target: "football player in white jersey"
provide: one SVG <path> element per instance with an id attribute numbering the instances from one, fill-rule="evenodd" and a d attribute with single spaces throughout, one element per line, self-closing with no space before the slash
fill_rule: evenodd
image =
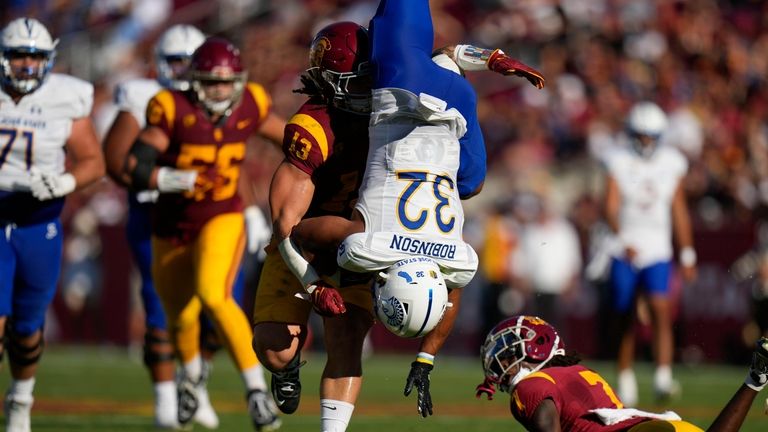
<path id="1" fill-rule="evenodd" d="M 12 378 L 4 403 L 7 431 L 16 432 L 30 431 L 30 418 L 36 369 L 43 350 L 43 329 L 45 313 L 54 296 L 60 271 L 62 252 L 62 229 L 59 217 L 67 194 L 94 182 L 104 176 L 104 162 L 90 117 L 93 101 L 93 85 L 68 75 L 52 73 L 57 44 L 43 24 L 32 18 L 19 18 L 8 23 L 0 36 L 0 229 L 0 338 L 4 337 Z M 69 170 L 65 170 L 65 151 L 71 159 Z"/>
<path id="2" fill-rule="evenodd" d="M 500 50 L 487 50 L 468 45 L 453 46 L 433 52 L 433 30 L 428 0 L 382 0 L 370 25 L 372 43 L 371 63 L 373 74 L 373 109 L 369 126 L 369 152 L 353 221 L 308 219 L 298 225 L 291 236 L 278 246 L 284 258 L 304 284 L 315 307 L 328 313 L 341 313 L 343 304 L 337 292 L 318 281 L 317 275 L 302 259 L 291 238 L 302 244 L 332 244 L 344 238 L 338 248 L 337 263 L 344 269 L 359 272 L 379 272 L 378 281 L 374 285 L 374 308 L 377 316 L 390 331 L 403 337 L 422 337 L 419 354 L 412 364 L 404 392 L 407 397 L 416 387 L 418 413 L 424 417 L 433 414 L 428 378 L 436 355 L 451 331 L 458 309 L 462 288 L 470 282 L 477 268 L 477 254 L 462 238 L 464 218 L 461 201 L 479 193 L 485 177 L 486 161 L 484 142 L 477 119 L 475 91 L 463 76 L 464 70 L 492 70 L 501 74 L 523 76 L 540 89 L 545 82 L 540 73 L 508 57 Z"/>
<path id="3" fill-rule="evenodd" d="M 654 385 L 657 398 L 664 400 L 677 390 L 672 376 L 673 348 L 674 347 L 669 296 L 669 284 L 673 254 L 673 233 L 679 249 L 679 259 L 684 278 L 689 281 L 695 277 L 696 254 L 693 248 L 692 230 L 683 187 L 683 179 L 687 170 L 687 159 L 672 146 L 659 145 L 659 141 L 667 125 L 666 115 L 655 103 L 641 102 L 633 106 L 626 119 L 626 134 L 620 138 L 624 145 L 617 146 L 606 154 L 603 161 L 607 170 L 605 209 L 608 224 L 615 233 L 616 243 L 612 255 L 610 278 L 612 308 L 618 322 L 616 327 L 619 332 L 618 361 L 618 390 L 620 398 L 629 406 L 637 405 L 637 385 L 632 368 L 634 353 L 634 334 L 633 329 L 635 302 L 641 288 L 650 307 L 654 333 L 653 340 L 656 366 Z"/>
<path id="4" fill-rule="evenodd" d="M 150 207 L 156 199 L 158 191 L 142 191 L 137 193 L 129 192 L 129 214 L 126 229 L 127 237 L 142 280 L 141 297 L 145 312 L 145 339 L 143 360 L 149 370 L 155 397 L 155 426 L 162 428 L 177 428 L 179 424 L 177 416 L 178 407 L 175 377 L 175 363 L 167 329 L 166 317 L 160 300 L 155 290 L 151 272 L 151 246 Z M 133 143 L 146 122 L 145 112 L 150 99 L 163 88 L 170 88 L 184 91 L 190 89 L 190 84 L 183 76 L 195 49 L 203 43 L 205 35 L 192 25 L 179 24 L 169 28 L 160 37 L 155 48 L 155 64 L 157 79 L 133 79 L 120 84 L 115 88 L 115 102 L 119 111 L 104 141 L 104 149 L 108 172 L 111 178 L 123 186 L 122 172 L 127 155 Z M 194 418 L 196 422 L 210 429 L 218 428 L 219 420 L 209 400 L 205 379 L 199 383 L 199 405 Z"/>

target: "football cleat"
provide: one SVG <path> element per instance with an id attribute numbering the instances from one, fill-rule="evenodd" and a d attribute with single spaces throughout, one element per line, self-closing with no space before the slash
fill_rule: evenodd
<path id="1" fill-rule="evenodd" d="M 252 389 L 246 395 L 248 410 L 256 430 L 265 432 L 278 430 L 282 423 L 280 419 L 277 415 L 277 409 L 274 402 L 269 396 L 266 391 L 259 389 Z"/>
<path id="2" fill-rule="evenodd" d="M 33 397 L 24 398 L 7 394 L 4 403 L 4 411 L 6 423 L 6 432 L 31 432 L 31 409 L 33 402 Z"/>
<path id="3" fill-rule="evenodd" d="M 273 373 L 271 381 L 271 392 L 275 402 L 280 411 L 286 414 L 291 414 L 295 412 L 299 405 L 301 393 L 301 384 L 299 375 L 300 369 L 306 362 L 300 362 L 300 353 L 297 353 L 293 360 L 287 365 L 283 371 Z"/>
<path id="4" fill-rule="evenodd" d="M 198 385 L 186 376 L 182 376 L 177 386 L 178 404 L 177 420 L 182 427 L 187 426 L 193 419 L 199 407 Z"/>
<path id="5" fill-rule="evenodd" d="M 194 422 L 201 425 L 206 428 L 211 429 L 216 429 L 219 425 L 219 419 L 211 403 L 207 389 L 207 384 L 212 368 L 212 366 L 209 361 L 203 361 L 202 372 L 200 381 L 197 385 L 198 408 L 193 418 Z"/>

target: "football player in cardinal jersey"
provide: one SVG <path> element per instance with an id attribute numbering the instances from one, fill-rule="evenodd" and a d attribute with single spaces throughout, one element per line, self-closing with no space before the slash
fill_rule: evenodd
<path id="1" fill-rule="evenodd" d="M 459 45 L 432 52 L 433 30 L 428 0 L 382 0 L 370 25 L 372 42 L 371 63 L 373 87 L 368 158 L 352 220 L 325 217 L 305 220 L 294 229 L 292 236 L 299 244 L 339 245 L 337 260 L 341 268 L 360 273 L 379 273 L 374 288 L 375 314 L 389 330 L 404 337 L 422 337 L 420 351 L 411 367 L 404 392 L 406 396 L 416 387 L 418 413 L 425 417 L 432 414 L 429 378 L 435 355 L 445 342 L 457 314 L 462 288 L 470 282 L 477 268 L 477 254 L 462 238 L 463 212 L 460 201 L 478 193 L 484 181 L 486 157 L 483 138 L 477 120 L 475 91 L 463 76 L 464 70 L 490 70 L 506 75 L 520 75 L 540 89 L 545 82 L 540 73 L 496 50 L 487 50 L 468 45 Z M 290 238 L 280 242 L 279 248 L 316 307 L 330 314 L 341 314 L 345 308 L 338 291 L 324 284 L 306 263 Z"/>
<path id="2" fill-rule="evenodd" d="M 497 389 L 511 394 L 510 409 L 515 418 L 530 432 L 550 432 L 572 430 L 591 432 L 661 432 L 666 431 L 689 432 L 702 431 L 696 426 L 683 420 L 672 411 L 659 414 L 626 408 L 610 386 L 598 373 L 581 365 L 578 356 L 566 354 L 565 344 L 554 327 L 539 317 L 519 315 L 501 321 L 490 331 L 481 347 L 480 353 L 485 379 L 476 389 L 476 397 L 484 395 L 492 399 Z M 768 338 L 761 338 L 756 344 L 747 378 L 707 430 L 711 432 L 737 432 L 758 392 L 768 383 Z"/>
<path id="3" fill-rule="evenodd" d="M 128 194 L 129 210 L 126 232 L 130 247 L 141 276 L 141 297 L 145 313 L 144 363 L 150 371 L 155 397 L 155 425 L 162 428 L 174 428 L 178 426 L 177 413 L 177 395 L 173 351 L 168 335 L 165 316 L 160 300 L 156 294 L 151 274 L 151 242 L 150 211 L 152 203 L 156 200 L 158 192 L 148 190 Z M 135 79 L 122 83 L 115 88 L 115 102 L 119 111 L 104 140 L 104 150 L 108 174 L 120 183 L 125 159 L 136 137 L 145 124 L 145 113 L 149 100 L 164 87 L 184 91 L 189 89 L 189 83 L 183 76 L 194 51 L 205 39 L 203 33 L 193 26 L 181 24 L 170 27 L 160 37 L 155 48 L 155 62 L 157 79 Z M 195 421 L 211 429 L 218 427 L 218 418 L 209 401 L 205 378 L 198 389 L 199 407 L 195 415 Z"/>
<path id="4" fill-rule="evenodd" d="M 18 432 L 29 431 L 36 369 L 44 347 L 42 330 L 46 311 L 54 296 L 58 280 L 62 255 L 62 229 L 59 217 L 66 195 L 99 179 L 104 175 L 104 162 L 90 117 L 93 101 L 93 88 L 91 84 L 70 76 L 50 72 L 54 62 L 57 44 L 43 24 L 33 18 L 19 18 L 6 25 L 0 36 L 0 228 L 0 336 L 8 352 L 12 381 L 4 401 L 6 431 Z M 69 170 L 65 170 L 65 151 L 72 160 Z"/>
<path id="5" fill-rule="evenodd" d="M 232 287 L 244 246 L 244 226 L 241 199 L 237 192 L 241 164 L 244 159 L 247 139 L 256 133 L 275 142 L 281 140 L 285 122 L 271 111 L 271 99 L 263 87 L 247 80 L 238 49 L 224 38 L 207 38 L 194 52 L 187 72 L 190 88 L 186 90 L 164 89 L 151 98 L 146 111 L 146 127 L 140 132 L 125 161 L 121 180 L 137 191 L 156 189 L 160 194 L 152 209 L 152 275 L 167 318 L 170 338 L 180 358 L 183 372 L 179 392 L 179 422 L 185 424 L 192 419 L 199 405 L 198 390 L 203 371 L 200 349 L 198 316 L 202 310 L 210 317 L 229 351 L 245 383 L 248 407 L 256 430 L 274 430 L 280 425 L 272 399 L 267 392 L 262 369 L 249 343 L 252 333 L 247 318 L 232 296 Z"/>
<path id="6" fill-rule="evenodd" d="M 672 316 L 669 294 L 673 252 L 672 241 L 673 233 L 680 250 L 680 266 L 684 279 L 691 281 L 695 276 L 696 255 L 693 246 L 693 236 L 683 183 L 683 179 L 687 170 L 687 159 L 676 149 L 659 142 L 667 124 L 666 114 L 653 102 L 641 102 L 634 105 L 627 116 L 623 145 L 616 146 L 604 156 L 606 172 L 605 212 L 607 221 L 616 237 L 616 246 L 613 250 L 609 278 L 612 309 L 617 325 L 609 327 L 620 333 L 618 347 L 618 392 L 627 405 L 634 406 L 638 401 L 637 385 L 632 367 L 635 346 L 634 329 L 636 299 L 643 294 L 651 310 L 655 362 L 654 389 L 656 398 L 663 401 L 677 391 L 677 384 L 672 377 L 674 350 Z"/>
<path id="7" fill-rule="evenodd" d="M 329 215 L 350 218 L 366 163 L 371 95 L 368 34 L 364 28 L 353 22 L 339 22 L 327 26 L 319 31 L 313 40 L 310 51 L 310 67 L 302 77 L 304 87 L 298 91 L 310 97 L 290 119 L 286 127 L 283 144 L 285 159 L 274 174 L 270 191 L 275 243 L 283 242 L 302 218 Z M 281 412 L 292 413 L 298 408 L 301 389 L 299 378 L 300 353 L 307 336 L 307 322 L 313 305 L 303 299 L 304 287 L 291 273 L 277 249 L 271 248 L 263 267 L 254 308 L 254 348 L 265 366 L 273 372 L 272 393 Z M 324 339 L 326 344 L 327 360 L 320 387 L 321 431 L 344 431 L 349 423 L 362 382 L 361 358 L 364 339 L 373 322 L 368 276 L 349 278 L 351 273 L 344 271 L 337 284 L 343 287 L 338 304 L 347 311 L 341 316 L 324 319 Z M 331 249 L 323 256 L 331 262 L 325 273 L 329 276 L 336 271 L 335 252 Z"/>

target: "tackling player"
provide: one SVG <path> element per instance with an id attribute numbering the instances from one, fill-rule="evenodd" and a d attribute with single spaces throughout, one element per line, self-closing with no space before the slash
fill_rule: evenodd
<path id="1" fill-rule="evenodd" d="M 487 70 L 523 76 L 540 89 L 545 83 L 540 73 L 506 56 L 503 52 L 462 45 L 432 52 L 433 32 L 428 0 L 382 0 L 370 25 L 372 41 L 371 65 L 374 82 L 368 161 L 353 219 L 325 218 L 303 221 L 291 235 L 300 244 L 338 245 L 338 265 L 354 272 L 381 272 L 375 286 L 376 314 L 390 330 L 402 336 L 422 337 L 419 355 L 412 364 L 404 392 L 406 396 L 416 387 L 418 412 L 425 417 L 433 413 L 428 379 L 435 357 L 451 330 L 459 307 L 461 290 L 473 277 L 477 267 L 477 253 L 462 239 L 463 213 L 460 201 L 479 193 L 484 180 L 486 158 L 483 138 L 477 120 L 475 91 L 463 76 L 463 70 Z M 302 260 L 293 243 L 288 239 L 280 244 L 281 252 L 305 286 L 315 306 L 334 315 L 344 311 L 337 291 L 318 282 L 316 274 Z"/>
<path id="2" fill-rule="evenodd" d="M 477 398 L 484 394 L 491 400 L 497 389 L 511 394 L 510 409 L 514 416 L 529 432 L 552 432 L 564 430 L 575 430 L 591 432 L 660 432 L 665 431 L 694 432 L 702 430 L 670 411 L 660 414 L 625 408 L 623 403 L 610 386 L 598 373 L 581 365 L 578 356 L 566 354 L 564 343 L 554 327 L 542 319 L 534 316 L 517 315 L 502 321 L 490 331 L 481 347 L 481 357 L 485 379 L 476 389 Z M 747 378 L 709 428 L 708 432 L 738 432 L 756 395 L 768 382 L 768 338 L 761 338 L 756 344 Z"/>
<path id="3" fill-rule="evenodd" d="M 369 61 L 369 43 L 367 31 L 356 23 L 338 22 L 321 29 L 314 38 L 310 50 L 310 67 L 302 77 L 303 88 L 298 91 L 310 97 L 291 118 L 286 126 L 283 144 L 285 159 L 274 174 L 270 194 L 275 243 L 279 243 L 288 237 L 292 229 L 302 218 L 336 214 L 341 218 L 350 218 L 365 167 L 368 148 L 368 127 L 371 103 Z M 307 322 L 313 305 L 297 296 L 304 293 L 304 288 L 291 273 L 276 248 L 271 248 L 264 263 L 255 302 L 254 348 L 265 366 L 272 371 L 272 393 L 280 411 L 291 414 L 298 408 L 301 389 L 299 378 L 300 353 L 307 336 Z M 362 382 L 361 356 L 364 339 L 373 322 L 368 276 L 349 279 L 349 272 L 342 272 L 338 285 L 343 286 L 339 300 L 347 312 L 338 317 L 324 318 L 324 340 L 326 345 L 327 359 L 320 386 L 321 431 L 344 431 L 349 423 Z M 331 261 L 325 273 L 329 275 L 337 271 L 331 250 L 325 257 Z M 323 287 L 314 292 L 319 296 Z"/>
<path id="4" fill-rule="evenodd" d="M 244 380 L 249 411 L 257 430 L 274 430 L 281 424 L 267 392 L 261 367 L 248 342 L 253 338 L 248 320 L 232 296 L 232 286 L 243 250 L 244 238 L 242 203 L 237 191 L 241 164 L 245 156 L 246 140 L 255 133 L 277 142 L 282 136 L 284 121 L 271 112 L 271 99 L 262 86 L 247 81 L 238 49 L 223 38 L 209 38 L 194 52 L 188 71 L 189 91 L 165 89 L 150 99 L 146 114 L 147 124 L 133 144 L 125 163 L 121 179 L 135 190 L 156 189 L 161 193 L 152 210 L 152 272 L 156 288 L 168 320 L 170 337 L 182 362 L 183 372 L 179 395 L 179 422 L 185 425 L 194 415 L 199 403 L 197 391 L 203 372 L 200 350 L 198 317 L 202 308 L 212 320 Z"/>
<path id="5" fill-rule="evenodd" d="M 44 346 L 42 330 L 46 311 L 55 294 L 62 259 L 62 226 L 59 218 L 66 195 L 98 180 L 104 175 L 104 162 L 90 117 L 93 101 L 93 85 L 68 75 L 50 73 L 55 57 L 58 40 L 53 40 L 44 25 L 32 18 L 20 18 L 9 22 L 0 36 L 0 201 L 0 338 L 8 352 L 12 380 L 4 401 L 6 430 L 10 432 L 27 432 L 31 430 L 30 410 L 32 406 L 36 371 Z M 72 160 L 69 170 L 65 170 L 65 151 Z"/>

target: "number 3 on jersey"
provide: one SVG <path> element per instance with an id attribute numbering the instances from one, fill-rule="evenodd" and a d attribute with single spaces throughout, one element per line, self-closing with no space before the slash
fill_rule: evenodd
<path id="1" fill-rule="evenodd" d="M 397 213 L 400 223 L 407 229 L 413 231 L 420 230 L 427 222 L 430 213 L 434 214 L 434 220 L 440 232 L 447 233 L 453 229 L 455 224 L 455 216 L 451 214 L 447 219 L 444 213 L 450 211 L 450 205 L 449 196 L 443 194 L 440 188 L 444 183 L 450 190 L 454 190 L 454 182 L 450 177 L 427 172 L 413 171 L 397 172 L 397 179 L 407 183 L 397 202 Z M 409 217 L 407 209 L 409 204 L 419 206 L 421 200 L 414 199 L 417 192 L 423 184 L 432 184 L 432 194 L 437 203 L 431 209 L 423 208 L 416 212 L 415 217 Z"/>

